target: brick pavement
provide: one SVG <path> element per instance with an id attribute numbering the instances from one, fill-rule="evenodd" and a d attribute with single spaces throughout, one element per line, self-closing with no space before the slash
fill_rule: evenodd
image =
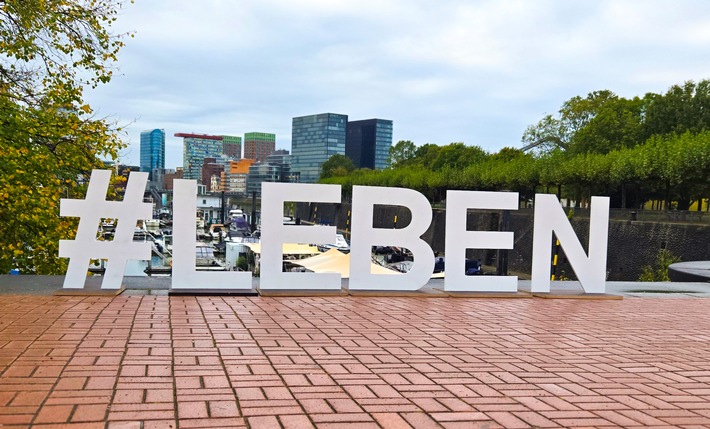
<path id="1" fill-rule="evenodd" d="M 710 301 L 703 299 L 626 299 L 622 301 L 594 301 L 522 299 L 377 298 L 365 297 L 297 298 L 125 296 L 113 297 L 0 296 L 0 427 L 136 429 L 179 428 L 360 428 L 685 427 L 710 427 Z"/>

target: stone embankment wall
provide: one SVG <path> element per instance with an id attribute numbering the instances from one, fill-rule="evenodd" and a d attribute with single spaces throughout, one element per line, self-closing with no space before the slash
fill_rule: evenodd
<path id="1" fill-rule="evenodd" d="M 698 223 L 658 222 L 610 219 L 607 264 L 608 280 L 637 281 L 644 265 L 653 265 L 659 251 L 665 248 L 683 261 L 710 260 L 710 225 Z M 531 273 L 533 229 L 533 209 L 523 209 L 510 212 L 508 231 L 514 231 L 515 248 L 508 253 L 509 262 L 508 269 L 512 272 L 527 274 Z M 349 232 L 350 203 L 332 204 L 300 203 L 297 208 L 297 215 L 302 221 L 334 225 L 342 232 Z M 405 228 L 411 220 L 411 214 L 407 208 L 390 206 L 375 206 L 373 226 L 377 228 Z M 434 209 L 431 227 L 422 237 L 436 252 L 443 253 L 445 241 L 445 209 Z M 467 228 L 471 230 L 494 231 L 499 229 L 500 212 L 486 211 L 469 211 Z M 572 215 L 571 223 L 585 250 L 588 244 L 589 219 L 583 215 Z M 478 259 L 485 265 L 496 265 L 496 250 L 469 250 L 466 257 Z M 574 279 L 574 273 L 561 250 L 557 272 L 558 276 Z"/>

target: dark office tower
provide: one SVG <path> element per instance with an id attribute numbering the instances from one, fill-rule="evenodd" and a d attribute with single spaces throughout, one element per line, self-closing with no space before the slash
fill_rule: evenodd
<path id="1" fill-rule="evenodd" d="M 232 159 L 237 160 L 241 159 L 242 145 L 242 137 L 223 135 L 223 154 Z"/>
<path id="2" fill-rule="evenodd" d="M 347 133 L 345 153 L 353 162 L 357 168 L 367 168 L 379 170 L 386 168 L 388 164 L 389 150 L 392 144 L 392 137 L 393 123 L 391 120 L 377 119 L 370 119 L 368 120 L 351 121 L 347 123 Z"/>
<path id="3" fill-rule="evenodd" d="M 259 132 L 252 132 L 244 134 L 244 158 L 248 159 L 252 159 L 258 162 L 262 162 L 266 160 L 266 158 L 274 152 L 275 148 L 275 134 Z"/>
<path id="4" fill-rule="evenodd" d="M 154 129 L 141 132 L 140 137 L 140 172 L 148 172 L 152 181 L 153 170 L 157 168 L 161 170 L 165 168 L 165 133 L 163 129 Z"/>
<path id="5" fill-rule="evenodd" d="M 292 165 L 291 170 L 295 173 L 300 173 L 300 182 L 305 183 L 314 183 L 318 181 L 323 163 L 333 155 L 338 154 L 345 155 L 346 128 L 348 116 L 340 114 L 328 113 L 292 118 Z"/>

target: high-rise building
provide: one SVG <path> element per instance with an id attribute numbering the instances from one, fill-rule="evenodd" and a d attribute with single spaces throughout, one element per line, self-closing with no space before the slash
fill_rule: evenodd
<path id="1" fill-rule="evenodd" d="M 231 136 L 223 135 L 223 153 L 229 157 L 235 160 L 241 159 L 242 145 L 242 138 L 237 136 Z"/>
<path id="2" fill-rule="evenodd" d="M 206 192 L 215 192 L 225 190 L 223 187 L 222 174 L 229 169 L 229 165 L 232 160 L 229 156 L 223 154 L 216 158 L 209 157 L 204 159 L 201 174 L 201 183 L 206 186 Z"/>
<path id="3" fill-rule="evenodd" d="M 210 135 L 183 133 L 176 133 L 175 137 L 183 137 L 183 178 L 188 179 L 201 181 L 201 172 L 204 159 L 209 157 L 214 158 L 220 157 L 223 152 L 223 137 Z"/>
<path id="4" fill-rule="evenodd" d="M 162 189 L 169 190 L 173 190 L 173 181 L 176 179 L 182 179 L 182 175 L 183 171 L 181 166 L 176 169 L 168 169 L 163 176 L 163 182 Z"/>
<path id="5" fill-rule="evenodd" d="M 279 150 L 268 156 L 264 162 L 252 164 L 249 168 L 249 173 L 247 177 L 247 187 L 246 191 L 250 195 L 255 191 L 257 195 L 261 195 L 261 184 L 264 182 L 297 182 L 298 176 L 291 173 L 291 156 L 287 150 Z"/>
<path id="6" fill-rule="evenodd" d="M 154 169 L 165 169 L 165 131 L 162 129 L 154 129 L 141 132 L 140 137 L 140 171 L 149 173 L 150 180 L 153 180 L 152 176 Z"/>
<path id="7" fill-rule="evenodd" d="M 275 149 L 275 134 L 258 132 L 252 132 L 244 134 L 244 158 L 248 159 L 252 159 L 257 162 L 261 162 L 265 160 L 267 156 L 271 155 Z"/>
<path id="8" fill-rule="evenodd" d="M 383 169 L 388 166 L 389 150 L 392 144 L 392 137 L 393 123 L 391 120 L 377 119 L 367 119 L 369 120 L 349 121 L 347 124 L 347 132 L 345 153 L 353 162 L 356 168 Z"/>
<path id="9" fill-rule="evenodd" d="M 300 173 L 300 181 L 304 183 L 314 183 L 318 181 L 321 171 L 322 164 L 332 156 L 336 154 L 345 155 L 346 131 L 348 116 L 334 113 L 319 114 L 299 117 L 294 117 L 292 121 L 292 155 L 293 159 L 291 168 L 295 172 Z"/>
<path id="10" fill-rule="evenodd" d="M 249 172 L 249 168 L 254 162 L 254 160 L 244 158 L 238 161 L 230 161 L 227 169 L 222 174 L 221 182 L 223 185 L 222 190 L 232 193 L 246 194 L 247 182 L 247 177 Z"/>

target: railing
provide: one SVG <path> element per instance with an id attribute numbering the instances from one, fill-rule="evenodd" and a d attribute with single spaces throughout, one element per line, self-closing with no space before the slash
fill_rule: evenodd
<path id="1" fill-rule="evenodd" d="M 611 220 L 620 220 L 646 222 L 673 223 L 681 223 L 710 224 L 710 213 L 706 211 L 691 211 L 669 210 L 671 211 L 657 210 L 629 209 L 610 209 L 609 215 Z M 585 208 L 564 208 L 565 212 L 572 214 L 572 217 L 584 218 L 588 218 L 590 214 L 590 210 Z M 533 209 L 519 209 L 521 213 L 528 212 L 532 213 Z"/>

